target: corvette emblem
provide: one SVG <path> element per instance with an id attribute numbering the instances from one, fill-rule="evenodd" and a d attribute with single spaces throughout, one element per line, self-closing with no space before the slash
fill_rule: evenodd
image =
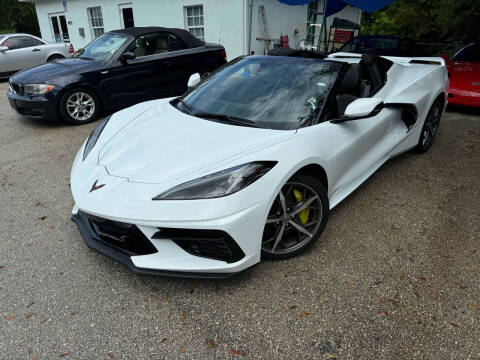
<path id="1" fill-rule="evenodd" d="M 98 179 L 93 183 L 93 184 L 90 190 L 90 194 L 93 191 L 97 190 L 105 186 L 105 184 L 103 184 L 97 185 Z"/>

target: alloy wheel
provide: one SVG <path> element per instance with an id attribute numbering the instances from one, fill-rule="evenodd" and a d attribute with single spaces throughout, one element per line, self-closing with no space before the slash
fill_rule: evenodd
<path id="1" fill-rule="evenodd" d="M 300 248 L 310 241 L 316 234 L 321 224 L 323 215 L 322 210 L 322 202 L 318 193 L 308 185 L 296 182 L 288 182 L 282 187 L 273 204 L 266 221 L 262 242 L 262 251 L 272 254 L 286 254 L 294 251 Z"/>
<path id="2" fill-rule="evenodd" d="M 422 146 L 424 148 L 428 148 L 433 141 L 437 133 L 439 126 L 441 116 L 442 112 L 442 105 L 441 101 L 437 100 L 433 105 L 427 115 L 423 129 L 423 133 Z"/>
<path id="3" fill-rule="evenodd" d="M 91 95 L 83 92 L 75 92 L 69 96 L 66 102 L 66 109 L 70 117 L 78 121 L 87 121 L 92 117 L 95 112 L 95 102 Z"/>

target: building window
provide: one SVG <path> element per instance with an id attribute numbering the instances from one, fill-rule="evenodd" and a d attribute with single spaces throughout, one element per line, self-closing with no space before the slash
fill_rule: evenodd
<path id="1" fill-rule="evenodd" d="M 94 7 L 92 8 L 88 8 L 88 10 L 90 21 L 90 25 L 93 37 L 96 38 L 104 33 L 104 27 L 102 14 L 101 7 Z"/>
<path id="2" fill-rule="evenodd" d="M 204 41 L 204 22 L 203 5 L 193 6 L 185 7 L 185 25 L 186 29 L 190 31 L 194 36 L 203 41 Z"/>

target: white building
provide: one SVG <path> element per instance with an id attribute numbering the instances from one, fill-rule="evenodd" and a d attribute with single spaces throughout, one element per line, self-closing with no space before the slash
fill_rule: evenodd
<path id="1" fill-rule="evenodd" d="M 305 38 L 307 29 L 307 20 L 310 16 L 308 6 L 288 6 L 276 0 L 62 0 L 22 0 L 26 1 L 34 1 L 37 13 L 42 38 L 48 41 L 61 41 L 65 38 L 70 40 L 76 49 L 83 47 L 103 32 L 131 26 L 153 26 L 172 27 L 189 29 L 192 33 L 206 42 L 220 43 L 226 48 L 228 60 L 253 51 L 258 54 L 264 52 L 266 42 L 256 38 L 272 38 L 279 39 L 281 34 L 288 35 L 290 47 L 297 48 L 300 41 Z M 335 16 L 356 22 L 360 22 L 360 10 L 349 6 Z M 269 42 L 269 46 L 273 47 L 273 42 Z"/>

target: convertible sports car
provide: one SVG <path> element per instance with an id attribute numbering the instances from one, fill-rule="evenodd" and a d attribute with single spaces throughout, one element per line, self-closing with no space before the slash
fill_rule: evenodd
<path id="1" fill-rule="evenodd" d="M 336 53 L 324 59 L 278 56 L 250 56 L 237 59 L 202 81 L 196 73 L 189 80 L 190 91 L 181 97 L 146 102 L 123 110 L 102 121 L 85 142 L 75 158 L 71 174 L 71 188 L 75 203 L 72 216 L 88 246 L 125 264 L 137 273 L 216 278 L 228 277 L 257 263 L 262 259 L 284 259 L 301 253 L 312 246 L 321 234 L 327 222 L 329 211 L 354 190 L 388 159 L 407 150 L 426 151 L 434 141 L 445 106 L 448 83 L 447 71 L 442 58 L 388 58 L 365 54 Z"/>
<path id="2" fill-rule="evenodd" d="M 458 51 L 451 59 L 445 54 L 446 65 L 450 75 L 450 86 L 448 94 L 448 100 L 449 104 L 465 106 L 480 107 L 480 41 L 477 41 L 466 46 Z"/>
<path id="3" fill-rule="evenodd" d="M 20 72 L 10 78 L 8 97 L 12 109 L 21 116 L 34 119 L 60 119 L 71 124 L 83 124 L 94 120 L 103 112 L 113 112 L 143 101 L 180 95 L 186 92 L 188 77 L 193 73 L 208 74 L 226 63 L 226 54 L 223 46 L 207 44 L 196 38 L 189 32 L 183 29 L 152 27 L 135 27 L 108 32 L 101 35 L 70 59 L 58 60 Z"/>

